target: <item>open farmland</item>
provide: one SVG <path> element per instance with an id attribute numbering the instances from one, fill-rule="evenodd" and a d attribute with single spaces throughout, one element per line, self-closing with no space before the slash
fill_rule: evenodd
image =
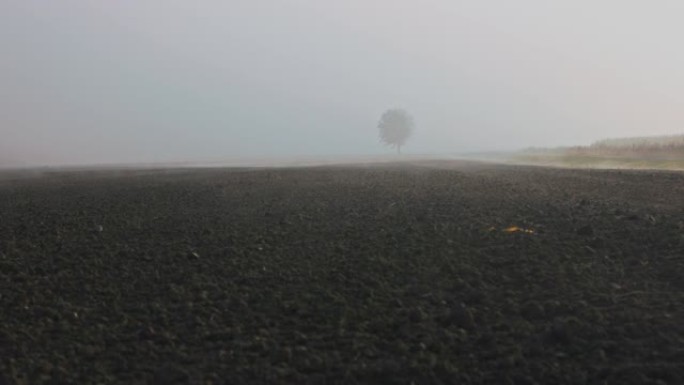
<path id="1" fill-rule="evenodd" d="M 32 175 L 7 171 L 0 175 L 0 384 L 80 383 L 165 384 L 307 383 L 470 384 L 682 384 L 684 374 L 684 174 L 673 172 L 570 170 L 439 161 L 407 163 L 272 169 L 204 169 L 55 172 Z"/>
<path id="2" fill-rule="evenodd" d="M 563 147 L 546 149 L 542 148 L 533 148 L 518 152 L 509 156 L 507 160 L 518 164 L 578 168 L 636 169 L 684 171 L 684 135 L 673 135 L 671 136 L 661 136 L 609 139 L 598 141 L 588 146 Z"/>

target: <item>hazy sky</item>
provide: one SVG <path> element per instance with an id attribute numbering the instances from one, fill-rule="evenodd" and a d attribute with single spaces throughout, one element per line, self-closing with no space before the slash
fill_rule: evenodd
<path id="1" fill-rule="evenodd" d="M 405 0 L 115 0 L 0 0 L 0 159 L 47 163 L 170 161 L 262 156 L 378 154 L 393 151 L 378 144 L 377 120 L 386 108 L 404 107 L 414 115 L 417 128 L 404 150 L 410 153 L 442 153 L 590 143 L 603 137 L 684 133 L 684 54 L 680 43 L 684 32 L 684 1 L 528 0 L 509 1 Z"/>

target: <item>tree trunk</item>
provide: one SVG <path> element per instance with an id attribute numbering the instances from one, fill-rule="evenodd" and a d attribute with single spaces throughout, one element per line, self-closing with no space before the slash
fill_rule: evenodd
<path id="1" fill-rule="evenodd" d="M 401 154 L 401 149 L 400 151 L 401 147 L 399 144 L 397 147 L 397 154 Z"/>

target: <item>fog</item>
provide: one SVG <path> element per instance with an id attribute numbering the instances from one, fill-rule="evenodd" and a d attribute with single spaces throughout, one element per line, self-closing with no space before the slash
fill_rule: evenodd
<path id="1" fill-rule="evenodd" d="M 416 130 L 403 149 L 408 154 L 444 154 L 581 144 L 609 137 L 682 133 L 683 122 L 684 54 L 678 41 L 684 34 L 684 3 L 676 1 L 461 1 L 353 0 L 336 2 L 315 0 L 193 1 L 169 0 L 75 1 L 4 0 L 0 5 L 0 162 L 31 164 L 68 164 L 193 161 L 263 157 L 380 155 L 393 153 L 378 142 L 377 120 L 387 108 L 405 107 L 415 118 Z"/>

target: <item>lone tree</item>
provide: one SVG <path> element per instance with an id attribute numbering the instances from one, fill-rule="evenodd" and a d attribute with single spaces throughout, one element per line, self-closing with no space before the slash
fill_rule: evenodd
<path id="1" fill-rule="evenodd" d="M 383 113 L 378 124 L 380 140 L 385 144 L 391 147 L 396 147 L 397 153 L 401 153 L 401 148 L 412 133 L 414 126 L 414 121 L 411 115 L 406 111 L 402 109 L 389 109 Z"/>

